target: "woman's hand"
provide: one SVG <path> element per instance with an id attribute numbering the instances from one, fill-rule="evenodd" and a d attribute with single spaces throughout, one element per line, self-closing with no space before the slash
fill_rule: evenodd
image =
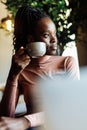
<path id="1" fill-rule="evenodd" d="M 22 47 L 13 55 L 12 60 L 11 68 L 9 74 L 9 80 L 13 75 L 17 75 L 20 74 L 21 70 L 22 72 L 24 68 L 29 64 L 31 60 L 29 56 L 25 53 L 25 49 Z"/>
<path id="2" fill-rule="evenodd" d="M 2 117 L 0 119 L 0 130 L 24 130 L 30 127 L 30 125 L 29 121 L 25 118 L 24 117 L 18 118 Z"/>
<path id="3" fill-rule="evenodd" d="M 18 50 L 19 51 L 15 53 L 17 54 L 13 55 L 12 62 L 13 66 L 15 64 L 21 68 L 21 70 L 25 68 L 30 62 L 30 58 L 25 52 L 24 48 L 22 47 Z"/>

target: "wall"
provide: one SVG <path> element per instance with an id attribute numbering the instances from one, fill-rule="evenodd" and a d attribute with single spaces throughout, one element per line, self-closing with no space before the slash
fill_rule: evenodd
<path id="1" fill-rule="evenodd" d="M 6 82 L 6 80 L 9 70 L 11 62 L 12 50 L 12 46 L 13 48 L 12 43 L 12 34 L 10 34 L 6 31 L 2 29 L 0 29 L 0 84 L 2 84 Z M 0 22 L 2 18 L 6 17 L 8 13 L 6 9 L 5 5 L 3 5 L 0 1 Z"/>

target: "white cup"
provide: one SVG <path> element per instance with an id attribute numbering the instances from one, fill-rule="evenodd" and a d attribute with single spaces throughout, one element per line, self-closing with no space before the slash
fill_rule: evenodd
<path id="1" fill-rule="evenodd" d="M 27 44 L 26 47 L 27 54 L 33 58 L 37 58 L 44 55 L 46 52 L 46 44 L 43 42 L 34 42 Z"/>

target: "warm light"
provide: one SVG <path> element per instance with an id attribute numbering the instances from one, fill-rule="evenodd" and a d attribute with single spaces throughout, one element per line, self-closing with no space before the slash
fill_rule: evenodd
<path id="1" fill-rule="evenodd" d="M 13 21 L 12 17 L 7 16 L 7 17 L 2 19 L 1 21 L 1 25 L 4 29 L 8 31 L 12 31 L 13 29 Z"/>
<path id="2" fill-rule="evenodd" d="M 7 20 L 6 23 L 7 30 L 10 31 L 12 30 L 12 21 L 11 20 Z"/>

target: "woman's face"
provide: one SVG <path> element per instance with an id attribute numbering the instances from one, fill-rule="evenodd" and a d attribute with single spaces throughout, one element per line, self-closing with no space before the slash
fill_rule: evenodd
<path id="1" fill-rule="evenodd" d="M 47 49 L 46 54 L 51 55 L 55 55 L 56 54 L 57 46 L 57 42 L 56 29 L 55 25 L 51 19 L 47 17 L 43 18 L 38 22 L 36 27 L 35 28 L 34 37 L 33 35 L 34 41 L 41 41 L 46 43 L 46 45 Z"/>

